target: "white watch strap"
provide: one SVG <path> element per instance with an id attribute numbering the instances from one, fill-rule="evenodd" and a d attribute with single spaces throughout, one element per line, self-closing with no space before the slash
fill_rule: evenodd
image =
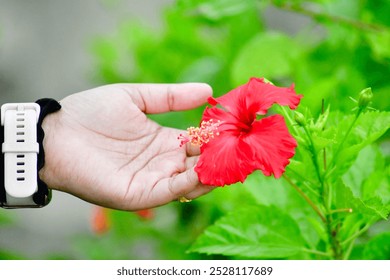
<path id="1" fill-rule="evenodd" d="M 37 175 L 37 155 L 39 152 L 39 146 L 37 142 L 37 124 L 40 112 L 40 106 L 35 103 L 8 103 L 1 106 L 1 125 L 4 126 L 4 142 L 2 145 L 2 152 L 4 155 L 4 183 L 7 201 L 6 206 L 10 207 L 19 206 L 34 206 L 33 195 L 38 190 Z"/>

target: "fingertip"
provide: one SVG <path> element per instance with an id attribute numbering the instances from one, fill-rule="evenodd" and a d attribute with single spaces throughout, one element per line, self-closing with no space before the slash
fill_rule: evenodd
<path id="1" fill-rule="evenodd" d="M 175 85 L 175 86 L 185 88 L 186 90 L 190 89 L 195 90 L 200 93 L 204 93 L 206 95 L 210 96 L 213 94 L 213 90 L 211 86 L 209 84 L 200 82 L 187 82 L 185 83 L 172 84 Z"/>
<path id="2" fill-rule="evenodd" d="M 211 97 L 213 94 L 213 90 L 211 86 L 209 84 L 205 83 L 197 83 L 200 89 L 201 87 L 203 92 L 207 98 Z"/>
<path id="3" fill-rule="evenodd" d="M 152 114 L 157 113 L 162 113 L 172 111 L 179 111 L 193 109 L 206 103 L 208 98 L 212 97 L 213 91 L 211 86 L 205 83 L 178 83 L 176 84 L 118 84 L 115 86 L 119 87 L 131 96 L 134 102 L 143 112 Z"/>
<path id="4" fill-rule="evenodd" d="M 213 94 L 213 90 L 211 86 L 206 83 L 183 83 L 181 84 L 175 84 L 171 89 L 171 93 L 174 98 L 175 96 L 175 103 L 174 110 L 182 110 L 195 108 L 204 104 L 208 102 L 207 101 Z"/>

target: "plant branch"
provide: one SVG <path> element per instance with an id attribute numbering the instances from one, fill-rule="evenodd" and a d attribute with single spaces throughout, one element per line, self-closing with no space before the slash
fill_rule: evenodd
<path id="1" fill-rule="evenodd" d="M 307 253 L 323 256 L 328 257 L 328 258 L 332 256 L 328 253 L 320 251 L 309 249 L 303 248 L 302 251 Z"/>
<path id="2" fill-rule="evenodd" d="M 343 259 L 346 260 L 348 259 L 352 251 L 353 247 L 355 243 L 355 240 L 352 240 L 347 249 L 344 255 Z"/>
<path id="3" fill-rule="evenodd" d="M 358 29 L 367 31 L 384 32 L 389 29 L 385 26 L 377 24 L 365 22 L 335 15 L 330 14 L 322 12 L 317 12 L 307 8 L 301 6 L 301 5 L 282 3 L 277 3 L 274 1 L 270 1 L 273 5 L 281 9 L 289 11 L 298 13 L 309 17 L 317 21 L 321 21 L 324 20 L 343 25 L 352 27 Z"/>
<path id="4" fill-rule="evenodd" d="M 309 145 L 312 155 L 312 159 L 321 187 L 322 202 L 325 208 L 326 214 L 325 218 L 323 215 L 323 221 L 326 226 L 328 233 L 329 241 L 332 249 L 333 255 L 335 259 L 342 259 L 342 253 L 340 245 L 337 239 L 337 229 L 335 230 L 332 229 L 332 224 L 333 220 L 331 215 L 329 215 L 331 206 L 332 190 L 331 186 L 327 184 L 324 177 L 322 177 L 321 172 L 320 165 L 318 161 L 318 154 L 316 149 L 310 132 L 304 124 L 303 127 L 309 141 Z"/>
<path id="5" fill-rule="evenodd" d="M 345 212 L 348 213 L 352 213 L 353 211 L 353 209 L 351 208 L 345 208 L 341 209 L 338 209 L 332 210 L 328 213 L 331 214 L 341 213 Z"/>
<path id="6" fill-rule="evenodd" d="M 353 121 L 349 127 L 346 133 L 340 143 L 336 151 L 332 157 L 331 164 L 330 162 L 329 166 L 333 166 L 334 163 L 337 158 L 343 147 L 344 143 L 348 137 L 351 131 L 360 115 L 362 111 L 363 110 L 359 110 L 355 116 L 354 120 Z"/>
<path id="7" fill-rule="evenodd" d="M 298 177 L 303 181 L 305 181 L 305 187 L 311 192 L 318 197 L 320 197 L 320 194 L 317 192 L 311 187 L 308 185 L 310 184 L 314 186 L 316 185 L 315 183 L 310 180 L 306 178 L 301 174 L 295 170 L 291 169 L 289 169 L 289 173 L 290 172 L 294 174 Z"/>
<path id="8" fill-rule="evenodd" d="M 323 178 L 322 178 L 318 162 L 317 157 L 317 152 L 315 148 L 314 142 L 312 138 L 310 133 L 305 125 L 303 125 L 303 128 L 308 138 L 312 155 L 312 157 L 315 168 L 317 175 L 318 178 L 322 188 L 323 190 Z"/>
<path id="9" fill-rule="evenodd" d="M 355 240 L 358 237 L 366 231 L 368 230 L 371 225 L 370 223 L 367 223 L 363 228 L 356 232 L 348 238 L 341 242 L 341 245 L 344 245 L 351 241 Z"/>
<path id="10" fill-rule="evenodd" d="M 351 253 L 355 242 L 357 237 L 358 237 L 362 234 L 368 230 L 371 225 L 371 222 L 368 222 L 363 228 L 356 232 L 348 238 L 340 243 L 342 245 L 346 245 L 349 241 L 350 243 L 347 248 L 346 252 L 343 259 L 345 260 L 348 259 Z"/>
<path id="11" fill-rule="evenodd" d="M 322 214 L 320 210 L 306 194 L 294 183 L 293 183 L 291 179 L 285 175 L 283 175 L 283 178 L 299 193 L 313 209 L 318 215 L 325 224 L 327 221 L 323 214 Z"/>

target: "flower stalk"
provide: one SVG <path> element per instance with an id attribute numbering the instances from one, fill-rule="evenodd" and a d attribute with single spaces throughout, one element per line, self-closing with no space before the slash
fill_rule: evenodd
<path id="1" fill-rule="evenodd" d="M 325 175 L 327 166 L 326 165 L 326 152 L 323 153 L 323 172 L 320 166 L 318 159 L 318 152 L 315 145 L 312 135 L 307 126 L 304 116 L 298 114 L 295 118 L 297 122 L 303 129 L 306 135 L 307 141 L 309 143 L 308 147 L 311 154 L 312 160 L 320 186 L 321 197 L 322 199 L 322 204 L 325 210 L 325 214 L 320 216 L 325 226 L 328 235 L 329 243 L 331 248 L 333 259 L 342 259 L 343 255 L 342 248 L 339 241 L 337 237 L 338 233 L 338 228 L 333 226 L 333 218 L 331 214 L 335 211 L 331 210 L 332 204 L 332 190 L 331 183 L 327 182 Z M 315 211 L 319 208 L 310 200 L 305 199 Z M 298 187 L 297 191 L 303 192 Z M 349 129 L 348 133 L 351 131 Z M 300 194 L 306 196 L 305 194 Z"/>

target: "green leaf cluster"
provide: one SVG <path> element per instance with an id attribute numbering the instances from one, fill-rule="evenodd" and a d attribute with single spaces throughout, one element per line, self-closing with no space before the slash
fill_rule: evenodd
<path id="1" fill-rule="evenodd" d="M 390 210 L 390 185 L 388 165 L 378 145 L 373 144 L 390 128 L 390 112 L 369 112 L 347 116 L 343 114 L 331 114 L 328 110 L 315 120 L 311 118 L 305 122 L 305 127 L 298 127 L 292 120 L 291 112 L 283 111 L 287 120 L 291 120 L 290 127 L 295 133 L 299 143 L 296 154 L 282 179 L 265 178 L 261 173 L 252 174 L 241 188 L 253 195 L 255 202 L 249 202 L 223 217 L 205 231 L 192 246 L 190 251 L 209 254 L 221 254 L 229 256 L 251 258 L 279 258 L 308 259 L 349 258 L 356 242 L 373 226 L 381 219 L 387 221 Z M 368 248 L 360 258 L 368 258 L 372 253 Z M 377 255 L 386 254 L 388 249 L 385 245 Z M 388 234 L 378 240 L 386 245 Z M 367 239 L 367 245 L 374 241 Z"/>

